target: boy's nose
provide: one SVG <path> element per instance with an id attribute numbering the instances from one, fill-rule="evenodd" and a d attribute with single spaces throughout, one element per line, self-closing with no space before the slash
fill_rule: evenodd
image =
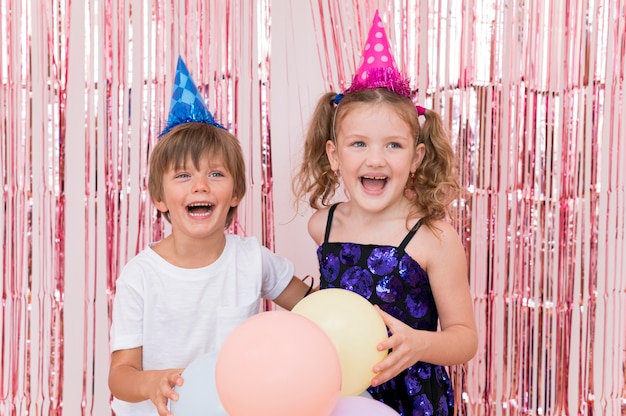
<path id="1" fill-rule="evenodd" d="M 194 181 L 193 188 L 193 192 L 208 192 L 209 188 L 208 180 L 204 179 L 198 179 Z"/>

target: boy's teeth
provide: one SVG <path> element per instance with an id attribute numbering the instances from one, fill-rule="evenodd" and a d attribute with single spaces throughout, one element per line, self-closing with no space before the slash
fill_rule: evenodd
<path id="1" fill-rule="evenodd" d="M 193 203 L 188 206 L 188 210 L 191 215 L 195 215 L 199 216 L 204 215 L 211 212 L 213 207 L 213 205 L 208 203 Z"/>

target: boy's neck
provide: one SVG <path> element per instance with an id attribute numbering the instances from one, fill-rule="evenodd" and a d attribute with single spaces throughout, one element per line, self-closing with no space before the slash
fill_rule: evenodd
<path id="1" fill-rule="evenodd" d="M 214 263 L 222 255 L 226 242 L 225 234 L 221 233 L 211 240 L 193 240 L 177 239 L 175 234 L 171 234 L 152 247 L 155 252 L 168 262 L 178 267 L 191 269 L 205 267 Z"/>

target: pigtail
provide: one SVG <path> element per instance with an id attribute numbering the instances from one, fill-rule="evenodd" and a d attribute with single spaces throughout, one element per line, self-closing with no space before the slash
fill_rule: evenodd
<path id="1" fill-rule="evenodd" d="M 303 152 L 303 161 L 293 180 L 292 187 L 296 200 L 296 206 L 308 196 L 308 204 L 315 209 L 328 205 L 340 183 L 332 171 L 326 152 L 326 142 L 334 137 L 333 126 L 333 121 L 336 105 L 333 100 L 338 95 L 334 92 L 330 92 L 323 95 L 319 100 L 310 122 L 306 135 Z"/>
<path id="2" fill-rule="evenodd" d="M 458 195 L 460 187 L 458 181 L 458 166 L 455 155 L 451 146 L 448 133 L 439 114 L 434 111 L 426 109 L 422 114 L 425 120 L 420 128 L 418 143 L 424 143 L 426 148 L 425 155 L 413 178 L 409 182 L 409 188 L 414 192 L 416 205 L 426 214 L 423 220 L 427 225 L 432 220 L 445 219 L 448 215 L 448 206 Z"/>

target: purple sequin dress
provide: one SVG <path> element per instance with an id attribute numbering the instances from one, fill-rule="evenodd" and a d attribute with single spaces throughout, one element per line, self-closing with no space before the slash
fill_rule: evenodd
<path id="1" fill-rule="evenodd" d="M 338 287 L 358 293 L 391 315 L 416 329 L 437 331 L 438 315 L 427 274 L 414 259 L 405 252 L 405 247 L 422 224 L 419 220 L 398 247 L 334 242 L 328 242 L 334 211 L 338 204 L 334 204 L 329 211 L 324 241 L 317 251 L 321 277 L 321 289 Z M 454 400 L 452 384 L 445 367 L 422 362 L 418 362 L 381 386 L 367 388 L 369 393 L 376 399 L 392 407 L 402 416 L 427 415 L 454 415 Z"/>

